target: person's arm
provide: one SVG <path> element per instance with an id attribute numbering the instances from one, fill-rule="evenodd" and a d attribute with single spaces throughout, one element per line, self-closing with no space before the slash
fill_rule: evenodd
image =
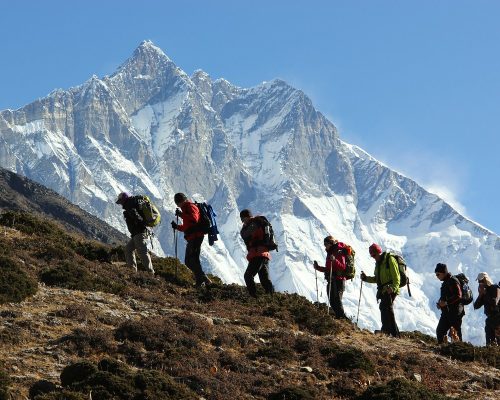
<path id="1" fill-rule="evenodd" d="M 449 292 L 448 297 L 446 300 L 447 304 L 455 304 L 461 301 L 462 293 L 461 289 L 460 284 L 457 279 L 452 279 L 453 282 L 449 285 Z"/>
<path id="2" fill-rule="evenodd" d="M 315 260 L 313 264 L 314 269 L 315 269 L 321 272 L 326 272 L 326 267 L 318 265 L 318 264 Z"/>

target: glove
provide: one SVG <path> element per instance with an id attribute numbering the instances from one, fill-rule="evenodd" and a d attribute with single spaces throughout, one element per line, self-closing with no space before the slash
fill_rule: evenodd
<path id="1" fill-rule="evenodd" d="M 314 261 L 313 265 L 314 269 L 318 269 L 316 268 L 319 266 L 317 262 L 318 261 Z"/>
<path id="2" fill-rule="evenodd" d="M 363 272 L 361 272 L 360 278 L 362 281 L 366 281 L 366 274 Z"/>
<path id="3" fill-rule="evenodd" d="M 181 217 L 182 215 L 182 210 L 178 208 L 176 208 L 175 213 L 176 216 Z"/>
<path id="4" fill-rule="evenodd" d="M 173 220 L 171 223 L 171 225 L 174 230 L 178 230 L 178 226 L 180 225 L 176 224 Z"/>

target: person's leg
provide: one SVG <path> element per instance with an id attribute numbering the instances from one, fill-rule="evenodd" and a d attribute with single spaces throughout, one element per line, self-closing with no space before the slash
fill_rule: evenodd
<path id="1" fill-rule="evenodd" d="M 331 300 L 331 304 L 335 314 L 336 318 L 346 318 L 342 302 L 342 299 L 345 288 L 345 280 L 339 280 L 333 279 L 332 285 Z"/>
<path id="2" fill-rule="evenodd" d="M 198 286 L 205 282 L 209 282 L 209 281 L 202 269 L 200 259 L 201 247 L 204 237 L 199 237 L 201 238 L 196 238 L 187 242 L 186 248 L 185 261 L 186 266 L 194 273 L 196 284 Z"/>
<path id="3" fill-rule="evenodd" d="M 436 335 L 438 343 L 443 343 L 446 335 L 451 326 L 448 316 L 444 311 L 442 311 L 441 316 L 436 329 Z"/>
<path id="4" fill-rule="evenodd" d="M 143 266 L 145 268 L 150 272 L 154 274 L 154 271 L 150 255 L 148 250 L 147 243 L 149 237 L 146 232 L 141 234 L 135 235 L 133 239 L 134 239 L 135 247 L 140 258 Z"/>
<path id="5" fill-rule="evenodd" d="M 244 278 L 249 294 L 253 297 L 257 297 L 256 286 L 254 280 L 255 275 L 257 274 L 260 269 L 262 265 L 262 257 L 254 257 L 249 263 L 246 270 L 244 274 Z"/>
<path id="6" fill-rule="evenodd" d="M 385 333 L 391 335 L 395 337 L 399 337 L 399 330 L 395 318 L 393 306 L 394 301 L 396 296 L 385 293 L 381 296 L 380 306 L 382 326 L 381 330 Z"/>
<path id="7" fill-rule="evenodd" d="M 274 293 L 274 288 L 272 283 L 269 277 L 269 259 L 265 258 L 262 258 L 261 266 L 258 272 L 260 282 L 264 289 L 267 294 L 271 294 Z"/>
<path id="8" fill-rule="evenodd" d="M 135 247 L 135 243 L 133 238 L 131 238 L 127 243 L 125 247 L 125 258 L 127 266 L 131 267 L 132 268 L 137 272 L 137 267 L 136 258 L 134 253 Z"/>
<path id="9" fill-rule="evenodd" d="M 487 346 L 493 344 L 495 344 L 495 327 L 493 322 L 494 322 L 492 317 L 487 317 L 485 323 L 486 344 Z"/>

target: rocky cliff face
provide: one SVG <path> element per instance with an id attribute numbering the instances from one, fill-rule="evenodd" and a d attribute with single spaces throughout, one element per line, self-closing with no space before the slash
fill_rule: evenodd
<path id="1" fill-rule="evenodd" d="M 82 85 L 65 91 L 59 90 L 16 111 L 6 110 L 0 113 L 0 163 L 3 167 L 23 174 L 53 189 L 88 211 L 124 231 L 121 211 L 113 202 L 119 192 L 146 193 L 162 208 L 164 222 L 156 232 L 164 252 L 173 254 L 173 237 L 168 223 L 174 209 L 173 193 L 181 191 L 198 200 L 206 200 L 212 203 L 218 215 L 221 237 L 214 247 L 204 246 L 203 253 L 205 267 L 226 281 L 241 282 L 246 263 L 243 245 L 238 236 L 240 225 L 238 210 L 245 208 L 267 215 L 273 223 L 281 247 L 272 262 L 271 277 L 279 290 L 294 291 L 316 299 L 312 260 L 323 260 L 322 238 L 329 233 L 357 249 L 357 267 L 371 273 L 374 266 L 367 253 L 368 244 L 375 242 L 405 255 L 412 272 L 413 299 L 404 294 L 398 299 L 397 316 L 405 329 L 415 328 L 431 334 L 438 320 L 434 305 L 440 286 L 433 273 L 436 262 L 446 262 L 452 271 L 463 271 L 472 279 L 483 269 L 498 277 L 500 261 L 500 240 L 498 236 L 462 216 L 437 196 L 427 192 L 412 180 L 389 169 L 360 149 L 341 141 L 334 125 L 318 112 L 305 94 L 280 80 L 263 83 L 253 88 L 239 88 L 222 79 L 212 80 L 204 71 L 197 71 L 190 77 L 176 66 L 162 51 L 150 42 L 143 42 L 115 74 L 101 79 L 94 76 Z M 364 326 L 374 329 L 380 325 L 373 289 L 364 287 L 360 319 Z M 469 311 L 465 321 L 467 339 L 481 342 L 482 334 L 482 313 Z M 353 315 L 357 312 L 360 281 L 349 283 L 345 297 L 347 312 Z M 324 288 L 319 294 L 323 300 L 327 297 Z"/>

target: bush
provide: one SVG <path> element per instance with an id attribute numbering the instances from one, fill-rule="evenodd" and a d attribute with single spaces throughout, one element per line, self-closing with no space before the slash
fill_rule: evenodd
<path id="1" fill-rule="evenodd" d="M 463 342 L 456 342 L 440 347 L 439 352 L 443 355 L 453 359 L 466 362 L 477 361 L 483 362 L 500 369 L 500 349 L 498 346 L 476 347 L 469 343 Z"/>
<path id="2" fill-rule="evenodd" d="M 362 395 L 358 397 L 358 400 L 391 400 L 395 399 L 402 400 L 420 400 L 424 399 L 429 400 L 444 400 L 449 399 L 448 397 L 438 394 L 429 390 L 422 385 L 416 382 L 411 382 L 403 378 L 397 378 L 386 383 L 369 387 Z"/>
<path id="3" fill-rule="evenodd" d="M 67 347 L 76 352 L 79 356 L 101 353 L 110 352 L 115 350 L 115 346 L 113 342 L 113 337 L 109 331 L 98 328 L 89 328 L 83 329 L 77 328 L 69 335 L 63 338 L 62 341 L 72 345 Z"/>
<path id="4" fill-rule="evenodd" d="M 78 383 L 86 380 L 98 371 L 97 367 L 93 364 L 87 361 L 82 361 L 68 366 L 64 368 L 60 375 L 61 383 L 63 387 L 67 387 Z"/>
<path id="5" fill-rule="evenodd" d="M 162 258 L 156 257 L 153 259 L 153 263 L 155 271 L 155 275 L 159 276 L 166 281 L 182 287 L 189 287 L 193 285 L 194 281 L 192 272 L 183 264 L 177 259 L 172 257 Z"/>
<path id="6" fill-rule="evenodd" d="M 338 370 L 349 371 L 358 369 L 366 372 L 370 374 L 374 372 L 375 367 L 372 361 L 359 349 L 352 347 L 345 347 L 334 346 L 330 347 L 325 347 L 321 349 L 321 354 L 327 357 L 327 362 L 330 367 Z"/>
<path id="7" fill-rule="evenodd" d="M 9 257 L 0 257 L 0 304 L 11 302 L 20 302 L 36 293 L 38 287 L 36 282 L 31 278 L 20 268 L 19 264 Z"/>
<path id="8" fill-rule="evenodd" d="M 411 332 L 407 331 L 403 331 L 405 332 L 400 332 L 401 337 L 423 342 L 430 345 L 434 345 L 437 344 L 437 339 L 434 337 L 423 333 L 418 331 L 413 331 Z"/>
<path id="9" fill-rule="evenodd" d="M 27 234 L 40 234 L 45 236 L 61 234 L 66 236 L 59 227 L 47 219 L 38 218 L 32 215 L 26 213 L 14 211 L 8 211 L 0 215 L 0 225 L 1 225 L 13 228 Z"/>
<path id="10" fill-rule="evenodd" d="M 38 395 L 35 399 L 36 400 L 88 400 L 88 395 L 80 393 L 78 393 L 66 390 L 62 390 L 62 391 L 51 392 L 47 394 Z"/>
<path id="11" fill-rule="evenodd" d="M 317 335 L 322 335 L 333 334 L 337 332 L 339 327 L 335 322 L 332 317 L 328 316 L 326 312 L 326 307 L 318 307 L 302 296 L 295 294 L 289 294 L 275 293 L 267 304 L 262 304 L 263 314 L 272 317 L 284 320 L 292 320 L 298 325 L 301 330 L 306 330 Z"/>
<path id="12" fill-rule="evenodd" d="M 29 398 L 34 400 L 36 396 L 38 396 L 49 393 L 57 391 L 57 386 L 53 383 L 49 381 L 45 380 L 41 380 L 36 382 L 30 387 L 29 394 Z"/>
<path id="13" fill-rule="evenodd" d="M 92 290 L 95 285 L 91 275 L 86 269 L 78 265 L 71 264 L 70 262 L 63 262 L 55 267 L 41 272 L 40 276 L 40 280 L 47 285 L 60 287 L 73 290 Z"/>
<path id="14" fill-rule="evenodd" d="M 255 352 L 255 353 L 249 357 L 253 359 L 260 357 L 264 357 L 269 359 L 280 360 L 280 361 L 293 360 L 295 355 L 291 348 L 285 345 L 282 341 L 276 340 L 272 340 L 271 342 L 264 345 Z"/>
<path id="15" fill-rule="evenodd" d="M 268 396 L 268 400 L 315 400 L 316 396 L 313 390 L 309 388 L 295 387 L 288 387 L 281 390 L 275 393 L 273 393 Z"/>
<path id="16" fill-rule="evenodd" d="M 176 382 L 170 377 L 158 371 L 142 371 L 135 373 L 122 363 L 112 359 L 104 359 L 99 362 L 97 367 L 86 361 L 67 366 L 61 375 L 61 382 L 66 388 L 83 393 L 91 392 L 94 399 L 139 400 L 146 400 L 150 399 L 161 400 L 171 399 L 176 400 L 193 400 L 199 398 L 184 385 Z"/>
<path id="17" fill-rule="evenodd" d="M 3 371 L 0 371 L 0 400 L 10 400 L 9 388 L 10 380 L 9 376 Z"/>

